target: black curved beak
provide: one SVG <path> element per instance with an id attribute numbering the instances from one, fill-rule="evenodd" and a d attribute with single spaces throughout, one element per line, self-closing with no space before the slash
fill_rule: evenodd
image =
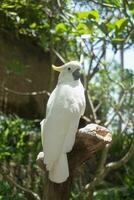
<path id="1" fill-rule="evenodd" d="M 77 69 L 72 73 L 74 80 L 78 80 L 79 79 L 81 74 L 80 73 L 80 69 Z"/>

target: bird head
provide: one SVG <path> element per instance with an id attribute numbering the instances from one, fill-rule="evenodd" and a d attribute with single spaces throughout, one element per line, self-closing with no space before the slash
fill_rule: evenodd
<path id="1" fill-rule="evenodd" d="M 52 68 L 56 71 L 60 72 L 59 79 L 62 80 L 69 81 L 78 80 L 80 77 L 80 72 L 81 66 L 80 62 L 76 61 L 71 61 L 61 66 L 57 67 L 54 65 L 52 65 Z"/>

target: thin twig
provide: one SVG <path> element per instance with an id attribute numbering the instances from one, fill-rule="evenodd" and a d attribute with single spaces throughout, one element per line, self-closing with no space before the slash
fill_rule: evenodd
<path id="1" fill-rule="evenodd" d="M 91 183 L 86 185 L 85 188 L 86 192 L 87 190 L 91 190 L 103 180 L 108 173 L 112 170 L 119 168 L 126 163 L 127 163 L 132 156 L 134 152 L 134 139 L 133 141 L 129 151 L 128 152 L 123 158 L 116 162 L 113 162 L 109 163 L 103 168 L 102 169 L 98 174 L 93 180 Z"/>
<path id="2" fill-rule="evenodd" d="M 61 4 L 60 0 L 57 0 L 57 3 L 60 8 L 61 8 Z"/>
<path id="3" fill-rule="evenodd" d="M 105 65 L 102 64 L 104 63 L 101 63 L 105 69 L 107 76 L 109 80 L 116 84 L 123 89 L 125 89 L 123 84 L 122 83 L 115 80 L 110 77 L 110 73 L 107 69 Z M 113 60 L 113 59 L 112 58 L 112 60 Z M 110 64 L 109 63 L 109 65 L 110 65 Z"/>
<path id="4" fill-rule="evenodd" d="M 120 109 L 123 103 L 126 96 L 126 94 L 125 90 L 123 94 L 122 92 L 122 98 L 121 96 L 120 100 L 118 104 L 118 108 L 116 108 L 114 113 L 112 117 L 111 117 L 109 121 L 105 122 L 105 126 L 107 127 L 111 124 L 115 117 L 118 113 L 118 112 Z"/>
<path id="5" fill-rule="evenodd" d="M 57 52 L 54 48 L 52 49 L 56 56 L 64 63 L 65 63 L 65 59 L 63 58 L 59 52 Z"/>
<path id="6" fill-rule="evenodd" d="M 125 157 L 123 157 L 119 160 L 115 162 L 111 162 L 109 163 L 105 166 L 106 170 L 110 171 L 121 167 L 123 165 L 127 163 L 133 155 L 134 153 L 134 138 L 133 140 L 130 147 L 129 151 L 123 156 Z"/>
<path id="7" fill-rule="evenodd" d="M 44 90 L 36 92 L 20 92 L 10 89 L 6 87 L 3 87 L 3 89 L 7 92 L 12 93 L 16 95 L 27 96 L 31 96 L 42 95 L 46 94 L 49 98 L 50 94 L 48 91 Z"/>
<path id="8" fill-rule="evenodd" d="M 90 95 L 89 91 L 88 89 L 87 94 L 88 98 L 91 109 L 94 121 L 95 122 L 97 122 L 97 117 L 93 103 Z"/>
<path id="9" fill-rule="evenodd" d="M 96 113 L 102 104 L 102 102 L 98 102 L 100 103 L 95 107 L 95 111 Z"/>
<path id="10" fill-rule="evenodd" d="M 1 166 L 0 168 L 0 173 L 2 174 L 3 178 L 4 178 L 10 183 L 21 190 L 22 190 L 27 193 L 31 194 L 36 200 L 41 200 L 41 199 L 38 194 L 29 189 L 25 188 L 17 183 L 8 173 L 9 173 L 8 169 L 3 169 Z"/>
<path id="11" fill-rule="evenodd" d="M 113 9 L 117 8 L 117 7 L 110 4 L 104 3 L 98 2 L 100 1 L 92 0 L 92 2 L 103 7 L 110 8 L 115 8 Z"/>
<path id="12" fill-rule="evenodd" d="M 128 126 L 130 120 L 129 118 L 127 122 L 126 122 L 124 127 L 122 128 L 121 133 L 124 133 L 126 130 Z"/>
<path id="13" fill-rule="evenodd" d="M 99 65 L 101 61 L 101 60 L 105 54 L 105 50 L 106 46 L 105 48 L 105 42 L 102 46 L 102 52 L 96 64 L 96 65 L 93 70 L 89 77 L 89 80 L 91 80 L 95 74 L 99 71 Z"/>
<path id="14" fill-rule="evenodd" d="M 105 167 L 101 169 L 97 175 L 93 180 L 93 181 L 85 186 L 85 191 L 91 190 L 102 181 L 111 170 L 114 170 L 119 168 L 123 165 L 125 164 L 130 160 L 134 153 L 134 138 L 133 140 L 130 147 L 128 151 L 120 160 L 113 162 L 111 162 L 105 165 Z"/>

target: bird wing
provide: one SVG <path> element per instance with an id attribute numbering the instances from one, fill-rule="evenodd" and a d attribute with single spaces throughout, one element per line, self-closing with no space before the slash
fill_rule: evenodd
<path id="1" fill-rule="evenodd" d="M 43 140 L 43 149 L 45 156 L 44 161 L 46 164 L 48 170 L 50 170 L 56 160 L 60 157 L 61 153 L 70 151 L 67 149 L 71 149 L 75 139 L 75 135 L 78 125 L 81 114 L 81 111 L 82 107 L 80 107 L 81 100 L 77 97 L 76 99 L 75 96 L 75 90 L 69 86 L 65 85 L 61 85 L 57 86 L 49 101 L 48 102 L 47 110 L 48 110 L 44 126 L 43 127 L 42 142 Z"/>

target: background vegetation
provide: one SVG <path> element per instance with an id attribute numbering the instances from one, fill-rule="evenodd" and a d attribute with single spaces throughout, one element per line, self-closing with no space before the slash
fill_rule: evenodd
<path id="1" fill-rule="evenodd" d="M 62 0 L 49 0 L 45 1 L 25 0 L 1 0 L 0 7 L 0 31 L 15 34 L 18 38 L 23 36 L 33 40 L 45 51 L 50 51 L 50 62 L 54 63 L 57 58 L 64 62 L 71 60 L 81 60 L 83 64 L 82 80 L 86 90 L 87 108 L 85 113 L 87 121 L 95 122 L 108 127 L 113 135 L 113 142 L 111 146 L 108 146 L 94 158 L 79 170 L 79 174 L 74 183 L 70 196 L 70 200 L 89 199 L 102 200 L 133 200 L 134 192 L 134 159 L 132 156 L 134 152 L 134 141 L 133 137 L 134 129 L 134 71 L 125 68 L 124 63 L 124 57 L 127 49 L 133 49 L 134 35 L 134 1 L 122 0 L 123 1 L 113 0 L 102 0 L 98 1 L 94 0 L 76 0 L 72 1 Z M 15 199 L 19 200 L 30 199 L 41 199 L 44 179 L 35 162 L 37 154 L 41 149 L 40 133 L 38 120 L 33 121 L 20 118 L 14 114 L 7 115 L 0 112 L 0 199 L 5 200 Z M 54 75 L 52 71 L 50 79 L 51 81 L 49 91 L 50 92 L 54 86 Z M 118 63 L 115 59 L 115 54 L 119 54 L 119 58 Z M 108 56 L 109 50 L 111 55 L 111 60 Z M 17 70 L 19 69 L 19 65 L 17 65 Z"/>

